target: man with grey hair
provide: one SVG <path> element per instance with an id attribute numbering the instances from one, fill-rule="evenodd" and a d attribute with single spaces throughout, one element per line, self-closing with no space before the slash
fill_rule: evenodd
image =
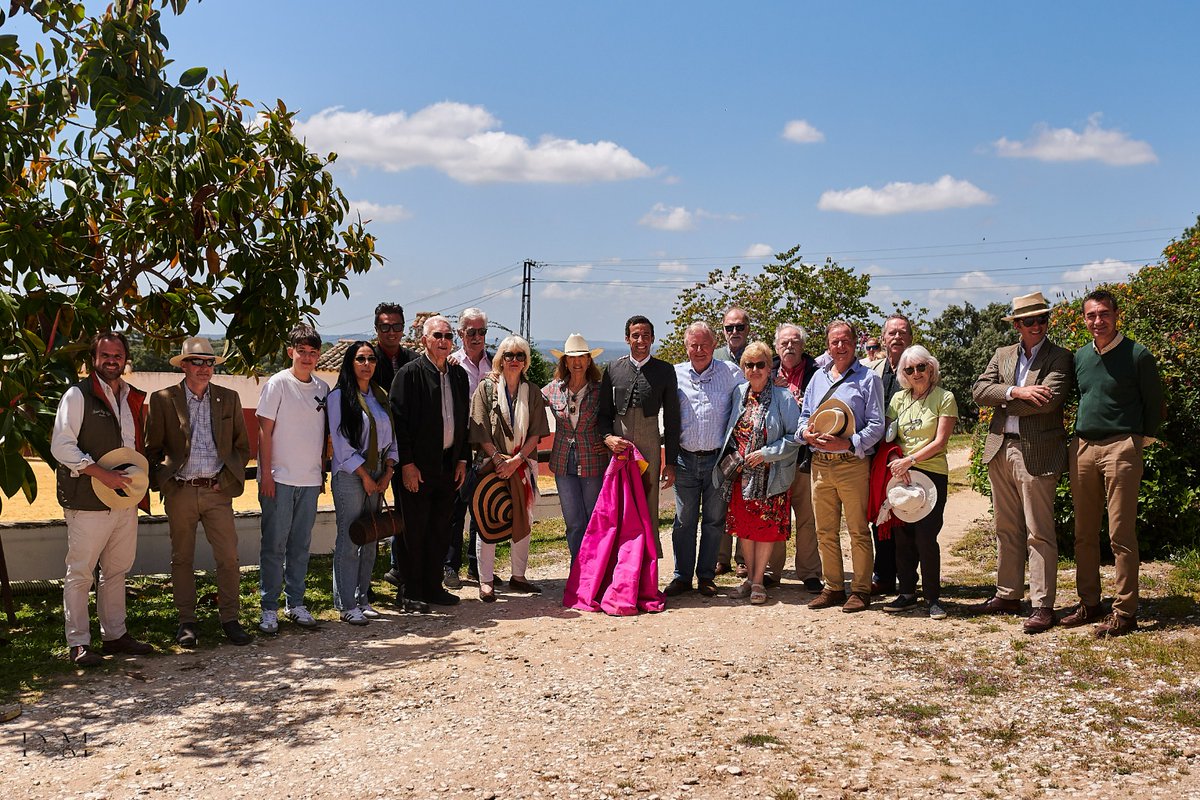
<path id="1" fill-rule="evenodd" d="M 461 312 L 458 319 L 458 333 L 463 345 L 451 355 L 450 359 L 465 370 L 468 378 L 469 397 L 473 396 L 481 379 L 490 372 L 494 355 L 486 349 L 486 336 L 488 328 L 488 318 L 484 311 L 475 307 L 468 307 Z M 468 516 L 471 496 L 478 479 L 473 467 L 469 466 L 467 476 L 460 490 L 456 493 L 449 531 L 450 540 L 445 560 L 443 581 L 447 589 L 457 589 L 462 586 L 459 574 L 463 559 L 463 528 Z M 470 515 L 469 536 L 467 554 L 468 568 L 467 573 L 468 579 L 478 580 L 476 548 L 478 528 L 472 511 Z"/>
<path id="2" fill-rule="evenodd" d="M 670 597 L 692 590 L 692 575 L 697 576 L 700 594 L 711 596 L 716 595 L 715 572 L 717 552 L 724 529 L 727 503 L 710 478 L 720 454 L 731 406 L 733 388 L 745 380 L 742 371 L 730 362 L 713 359 L 716 337 L 708 323 L 693 322 L 685 329 L 684 340 L 688 360 L 675 366 L 680 412 L 680 446 L 676 462 L 675 479 L 676 509 L 672 537 L 675 566 L 673 578 L 664 591 Z M 697 524 L 700 528 L 699 553 L 697 558 Z"/>
<path id="3" fill-rule="evenodd" d="M 742 353 L 749 341 L 749 328 L 750 322 L 748 314 L 745 309 L 737 306 L 731 306 L 725 312 L 722 325 L 727 345 L 721 347 L 714 351 L 714 358 L 738 364 Z"/>
<path id="4" fill-rule="evenodd" d="M 790 502 L 795 522 L 796 540 L 795 573 L 807 591 L 817 593 L 822 590 L 821 564 L 817 541 L 811 491 L 810 461 L 806 451 L 802 451 L 790 491 Z M 815 360 L 804 352 L 807 337 L 803 329 L 793 323 L 783 323 L 778 327 L 775 337 L 775 355 L 772 376 L 775 386 L 789 389 L 799 406 L 803 404 L 805 390 L 818 369 Z M 767 585 L 776 584 L 781 580 L 786 558 L 786 542 L 778 542 L 772 551 L 763 580 Z"/>

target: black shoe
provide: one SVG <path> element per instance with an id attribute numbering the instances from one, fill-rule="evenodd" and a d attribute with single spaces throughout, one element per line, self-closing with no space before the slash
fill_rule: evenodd
<path id="1" fill-rule="evenodd" d="M 820 593 L 824 587 L 822 579 L 813 577 L 813 578 L 804 579 L 803 584 L 805 590 L 812 593 Z"/>
<path id="2" fill-rule="evenodd" d="M 885 612 L 894 613 L 901 612 L 916 607 L 918 603 L 916 595 L 899 594 L 896 598 L 881 606 Z"/>
<path id="3" fill-rule="evenodd" d="M 175 637 L 176 643 L 181 647 L 189 649 L 196 647 L 198 642 L 198 627 L 196 623 L 192 622 L 185 622 L 180 624 Z"/>
<path id="4" fill-rule="evenodd" d="M 227 639 L 233 644 L 239 646 L 249 645 L 253 640 L 253 636 L 246 631 L 237 619 L 222 624 L 222 629 Z"/>
<path id="5" fill-rule="evenodd" d="M 397 591 L 395 605 L 399 610 L 410 613 L 420 613 L 425 614 L 430 613 L 429 605 L 425 602 L 414 598 L 407 597 L 404 589 L 402 588 Z"/>
<path id="6" fill-rule="evenodd" d="M 443 588 L 440 588 L 427 599 L 429 604 L 444 606 L 452 606 L 460 603 L 460 598 L 453 593 Z"/>
<path id="7" fill-rule="evenodd" d="M 663 593 L 667 596 L 678 596 L 685 592 L 691 591 L 692 587 L 690 581 L 685 581 L 679 578 L 674 578 L 665 588 Z"/>
<path id="8" fill-rule="evenodd" d="M 384 581 L 398 588 L 403 588 L 403 577 L 394 568 L 388 570 L 383 576 Z"/>
<path id="9" fill-rule="evenodd" d="M 78 645 L 69 648 L 69 658 L 76 666 L 83 667 L 89 667 L 98 665 L 103 663 L 103 658 L 88 645 Z"/>
<path id="10" fill-rule="evenodd" d="M 764 574 L 763 581 L 764 588 L 770 588 L 778 586 L 780 583 L 779 579 L 769 574 Z"/>
<path id="11" fill-rule="evenodd" d="M 698 590 L 701 595 L 708 597 L 712 597 L 716 595 L 718 590 L 714 581 L 710 579 L 698 579 Z"/>

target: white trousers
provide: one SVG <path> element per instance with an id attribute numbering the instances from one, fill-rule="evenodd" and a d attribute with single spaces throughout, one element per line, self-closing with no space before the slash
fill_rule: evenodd
<path id="1" fill-rule="evenodd" d="M 480 536 L 477 540 L 477 557 L 480 583 L 491 583 L 494 578 L 494 571 L 495 557 L 497 545 L 486 543 Z M 528 535 L 518 542 L 512 542 L 510 555 L 511 563 L 511 575 L 524 578 L 528 561 L 532 535 Z"/>
<path id="2" fill-rule="evenodd" d="M 135 560 L 138 521 L 136 507 L 122 510 L 96 511 L 64 510 L 67 528 L 68 546 L 65 562 L 64 599 L 65 634 L 68 646 L 90 645 L 91 641 L 89 598 L 96 566 L 101 567 L 97 592 L 97 612 L 103 641 L 111 641 L 126 634 L 125 577 Z"/>

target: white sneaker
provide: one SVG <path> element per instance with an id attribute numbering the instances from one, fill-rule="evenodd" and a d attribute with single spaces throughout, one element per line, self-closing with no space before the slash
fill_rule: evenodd
<path id="1" fill-rule="evenodd" d="M 934 602 L 929 604 L 928 611 L 930 619 L 937 620 L 947 619 L 947 613 L 943 607 L 936 602 Z"/>
<path id="2" fill-rule="evenodd" d="M 294 623 L 302 627 L 309 628 L 316 627 L 317 622 L 304 605 L 287 608 L 284 615 Z"/>
<path id="3" fill-rule="evenodd" d="M 381 614 L 369 604 L 358 605 L 358 611 L 361 612 L 362 616 L 368 620 L 381 618 Z"/>
<path id="4" fill-rule="evenodd" d="M 261 631 L 268 634 L 275 634 L 279 632 L 278 619 L 276 610 L 263 610 L 261 621 L 258 626 Z"/>
<path id="5" fill-rule="evenodd" d="M 356 625 L 360 626 L 368 624 L 368 621 L 360 609 L 357 607 L 341 612 L 341 620 L 352 625 Z"/>

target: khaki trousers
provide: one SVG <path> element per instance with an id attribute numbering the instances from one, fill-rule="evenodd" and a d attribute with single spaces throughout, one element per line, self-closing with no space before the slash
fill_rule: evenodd
<path id="1" fill-rule="evenodd" d="M 852 569 L 851 592 L 870 595 L 873 566 L 873 544 L 867 518 L 870 461 L 851 454 L 834 454 L 814 453 L 812 463 L 812 498 L 822 570 L 826 587 L 835 591 L 844 590 L 844 572 L 840 533 L 843 511 L 850 538 Z"/>
<path id="2" fill-rule="evenodd" d="M 1033 608 L 1053 608 L 1056 600 L 1058 550 L 1054 521 L 1054 506 L 1058 475 L 1034 476 L 1026 469 L 1022 453 L 1014 440 L 1006 438 L 1000 449 L 987 466 L 992 494 L 996 534 L 998 542 L 996 596 L 1006 600 L 1021 600 L 1024 596 L 1024 566 L 1028 556 L 1030 601 Z"/>
<path id="3" fill-rule="evenodd" d="M 91 645 L 89 596 L 96 567 L 100 566 L 100 577 L 96 592 L 97 613 L 103 641 L 116 640 L 126 633 L 125 577 L 135 560 L 138 519 L 136 507 L 122 510 L 88 511 L 64 509 L 68 543 L 63 594 L 66 639 L 68 646 Z"/>
<path id="4" fill-rule="evenodd" d="M 640 408 L 630 408 L 626 414 L 616 416 L 614 420 L 614 433 L 618 436 L 633 441 L 649 465 L 646 471 L 642 473 L 642 480 L 646 495 L 651 525 L 658 558 L 662 558 L 663 553 L 659 529 L 659 498 L 661 467 L 661 442 L 657 417 L 646 417 Z"/>
<path id="5" fill-rule="evenodd" d="M 236 531 L 231 497 L 218 490 L 181 484 L 163 499 L 168 520 L 172 553 L 171 557 L 173 598 L 181 622 L 196 622 L 196 594 L 194 564 L 197 524 L 202 523 L 216 563 L 216 573 L 219 619 L 221 623 L 237 620 L 240 606 L 240 578 Z"/>
<path id="6" fill-rule="evenodd" d="M 1125 616 L 1135 617 L 1138 605 L 1140 559 L 1136 531 L 1137 499 L 1144 466 L 1142 456 L 1144 438 L 1140 435 L 1122 434 L 1091 442 L 1076 436 L 1070 449 L 1070 481 L 1075 513 L 1075 551 L 1077 588 L 1082 604 L 1096 606 L 1101 600 L 1099 537 L 1102 515 L 1107 507 L 1110 542 L 1115 559 L 1116 585 L 1113 612 Z"/>
<path id="7" fill-rule="evenodd" d="M 790 501 L 794 520 L 796 540 L 795 566 L 796 578 L 801 581 L 812 578 L 819 578 L 822 574 L 812 497 L 812 481 L 810 473 L 797 471 L 790 489 Z M 765 573 L 781 580 L 785 564 L 787 541 L 774 544 Z"/>

